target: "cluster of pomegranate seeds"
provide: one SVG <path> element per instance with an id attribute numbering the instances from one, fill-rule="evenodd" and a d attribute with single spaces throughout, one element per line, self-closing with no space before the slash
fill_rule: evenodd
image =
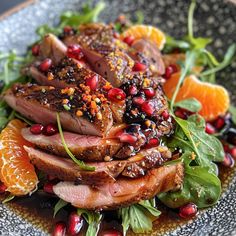
<path id="1" fill-rule="evenodd" d="M 83 54 L 80 46 L 76 44 L 71 44 L 73 45 L 69 45 L 67 49 L 67 56 L 71 58 L 73 58 L 77 60 L 79 60 L 84 56 Z"/>
<path id="2" fill-rule="evenodd" d="M 5 192 L 7 188 L 1 181 L 0 183 L 0 194 L 5 193 Z"/>
<path id="3" fill-rule="evenodd" d="M 30 132 L 33 134 L 38 135 L 36 134 L 41 134 L 43 132 L 44 126 L 41 124 L 33 124 L 30 128 Z"/>
<path id="4" fill-rule="evenodd" d="M 179 72 L 178 71 L 178 67 L 174 64 L 172 64 L 167 67 L 166 68 L 164 76 L 165 79 L 169 79 L 173 73 Z"/>
<path id="5" fill-rule="evenodd" d="M 40 45 L 38 44 L 36 44 L 32 47 L 31 52 L 32 50 L 32 55 L 34 56 L 38 56 L 39 55 Z"/>
<path id="6" fill-rule="evenodd" d="M 132 45 L 135 39 L 133 36 L 127 36 L 123 39 L 123 43 L 124 42 L 130 46 Z"/>
<path id="7" fill-rule="evenodd" d="M 109 230 L 107 230 L 103 232 L 102 232 L 101 236 L 122 236 L 123 235 L 120 231 L 113 229 Z"/>
<path id="8" fill-rule="evenodd" d="M 49 182 L 48 182 L 44 184 L 43 187 L 44 192 L 51 194 L 54 194 L 53 187 L 53 183 Z"/>
<path id="9" fill-rule="evenodd" d="M 47 72 L 50 68 L 52 65 L 52 60 L 49 58 L 47 58 L 43 60 L 39 66 L 40 71 L 45 72 Z"/>
<path id="10" fill-rule="evenodd" d="M 222 165 L 224 165 L 224 166 L 232 168 L 234 166 L 235 162 L 233 158 L 230 153 L 225 153 L 223 163 L 222 161 Z"/>
<path id="11" fill-rule="evenodd" d="M 85 83 L 87 87 L 88 85 L 92 91 L 95 91 L 97 89 L 98 83 L 98 77 L 99 76 L 95 75 L 87 78 L 86 79 Z"/>
<path id="12" fill-rule="evenodd" d="M 146 102 L 142 103 L 141 108 L 141 110 L 149 116 L 151 116 L 154 112 L 155 110 L 151 102 L 149 101 L 144 101 Z"/>
<path id="13" fill-rule="evenodd" d="M 83 218 L 75 212 L 72 212 L 69 217 L 67 231 L 68 235 L 73 236 L 79 235 L 78 234 L 83 226 L 84 222 Z"/>
<path id="14" fill-rule="evenodd" d="M 109 90 L 108 95 L 107 95 L 109 100 L 116 102 L 118 102 L 122 101 L 126 98 L 126 94 L 125 93 L 122 89 L 118 88 L 113 88 Z"/>
<path id="15" fill-rule="evenodd" d="M 57 222 L 52 233 L 52 236 L 66 236 L 66 224 L 63 222 Z"/>
<path id="16" fill-rule="evenodd" d="M 120 135 L 119 138 L 122 143 L 134 144 L 137 140 L 137 137 L 131 134 L 127 133 L 124 133 Z"/>
<path id="17" fill-rule="evenodd" d="M 206 124 L 205 131 L 205 132 L 209 134 L 213 134 L 216 133 L 216 129 L 215 128 L 212 124 L 207 122 Z"/>
<path id="18" fill-rule="evenodd" d="M 193 203 L 188 203 L 187 205 L 183 206 L 179 209 L 179 216 L 186 219 L 190 218 L 195 217 L 198 211 L 197 206 Z"/>
<path id="19" fill-rule="evenodd" d="M 153 98 L 155 95 L 155 90 L 152 88 L 147 88 L 143 89 L 143 91 L 144 92 L 146 97 L 149 98 Z"/>
<path id="20" fill-rule="evenodd" d="M 147 68 L 148 67 L 144 64 L 140 62 L 135 62 L 134 66 L 133 66 L 132 70 L 136 72 L 145 71 Z"/>

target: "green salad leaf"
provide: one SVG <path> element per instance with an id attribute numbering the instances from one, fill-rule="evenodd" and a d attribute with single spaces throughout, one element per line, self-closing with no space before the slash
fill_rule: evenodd
<path id="1" fill-rule="evenodd" d="M 54 211 L 53 216 L 54 218 L 58 212 L 67 205 L 68 205 L 68 202 L 65 201 L 61 199 L 60 198 L 54 207 Z"/>
<path id="2" fill-rule="evenodd" d="M 236 123 L 236 107 L 232 105 L 231 104 L 229 110 L 232 116 L 232 120 L 235 125 Z"/>
<path id="3" fill-rule="evenodd" d="M 192 160 L 192 152 L 187 151 L 181 156 L 184 161 L 185 165 L 185 174 L 183 188 L 176 192 L 162 193 L 158 195 L 158 198 L 166 205 L 171 208 L 177 208 L 182 206 L 190 202 L 195 203 L 199 208 L 203 208 L 208 207 L 215 204 L 218 200 L 220 196 L 221 192 L 221 183 L 218 177 L 214 174 L 209 171 L 208 167 L 198 166 L 191 166 Z"/>
<path id="4" fill-rule="evenodd" d="M 88 224 L 88 227 L 86 232 L 86 236 L 93 236 L 97 235 L 98 229 L 99 231 L 99 226 L 101 222 L 102 216 L 103 215 L 98 212 L 93 211 L 89 211 L 85 209 L 77 209 L 77 213 L 78 215 L 82 215 Z"/>
<path id="5" fill-rule="evenodd" d="M 177 107 L 183 108 L 192 112 L 199 112 L 197 111 L 201 110 L 202 106 L 200 102 L 196 99 L 194 98 L 190 98 L 188 99 L 182 100 L 178 102 L 175 103 L 174 106 Z"/>
<path id="6" fill-rule="evenodd" d="M 137 204 L 134 204 L 128 207 L 119 209 L 118 212 L 119 217 L 122 219 L 122 223 L 124 235 L 125 235 L 128 229 L 131 228 L 134 233 L 147 233 L 151 231 L 152 229 L 152 223 L 161 213 L 160 211 L 155 208 L 155 201 L 156 200 L 152 199 L 150 200 L 146 200 L 142 201 Z"/>

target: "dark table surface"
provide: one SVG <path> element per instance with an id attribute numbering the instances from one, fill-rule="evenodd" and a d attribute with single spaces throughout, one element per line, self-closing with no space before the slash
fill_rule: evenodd
<path id="1" fill-rule="evenodd" d="M 0 14 L 1 14 L 8 10 L 16 5 L 21 3 L 25 1 L 26 0 L 0 0 Z"/>

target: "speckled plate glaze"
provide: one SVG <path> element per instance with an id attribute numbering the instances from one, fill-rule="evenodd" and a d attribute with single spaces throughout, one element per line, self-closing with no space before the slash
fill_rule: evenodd
<path id="1" fill-rule="evenodd" d="M 40 0 L 23 6 L 15 11 L 11 11 L 11 14 L 2 18 L 0 22 L 0 51 L 6 51 L 14 49 L 19 53 L 23 54 L 30 43 L 34 42 L 37 38 L 35 31 L 36 27 L 42 24 L 56 24 L 61 13 L 66 10 L 79 10 L 84 1 L 80 0 Z M 157 226 L 152 235 L 167 235 L 171 236 L 176 235 L 194 235 L 201 236 L 212 235 L 221 236 L 236 235 L 236 179 L 235 170 L 230 170 L 223 186 L 223 191 L 222 196 L 217 205 L 200 213 L 197 218 L 186 223 L 179 224 L 179 220 L 167 230 Z M 107 6 L 101 17 L 104 21 L 114 20 L 120 13 L 124 13 L 133 15 L 136 10 L 142 10 L 145 16 L 145 23 L 156 25 L 169 34 L 177 37 L 186 34 L 186 27 L 187 11 L 190 1 L 186 0 L 116 0 L 107 0 Z M 195 22 L 194 29 L 197 35 L 211 37 L 215 40 L 211 48 L 218 56 L 222 56 L 227 47 L 233 42 L 236 42 L 236 6 L 231 1 L 217 0 L 198 0 L 198 8 L 195 13 Z M 32 212 L 27 212 L 27 208 L 18 206 L 17 208 L 13 202 L 5 205 L 0 205 L 0 235 L 6 236 L 11 235 L 34 236 L 38 235 L 40 236 L 49 235 L 48 229 L 50 228 L 51 223 L 41 218 L 36 218 Z M 220 74 L 218 79 L 231 93 L 231 99 L 236 103 L 236 61 L 232 66 Z"/>

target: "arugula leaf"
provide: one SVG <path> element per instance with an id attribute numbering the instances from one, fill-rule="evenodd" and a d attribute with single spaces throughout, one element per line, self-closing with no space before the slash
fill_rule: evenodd
<path id="1" fill-rule="evenodd" d="M 40 38 L 44 37 L 47 34 L 51 33 L 57 35 L 61 33 L 62 29 L 62 27 L 58 26 L 60 27 L 50 27 L 49 25 L 45 24 L 40 26 L 36 29 L 36 31 L 37 35 L 41 37 Z"/>
<path id="2" fill-rule="evenodd" d="M 89 211 L 85 209 L 77 209 L 77 213 L 78 215 L 82 215 L 88 224 L 88 228 L 86 234 L 86 236 L 93 236 L 97 235 L 98 229 L 99 231 L 99 226 L 102 218 L 102 214 L 99 213 L 94 211 Z"/>
<path id="3" fill-rule="evenodd" d="M 59 113 L 57 113 L 57 120 L 58 128 L 62 143 L 65 149 L 65 150 L 70 158 L 82 169 L 84 170 L 93 171 L 95 170 L 95 167 L 87 165 L 82 161 L 77 159 L 76 158 L 73 154 L 69 149 L 65 141 L 61 125 Z"/>
<path id="4" fill-rule="evenodd" d="M 215 174 L 211 173 L 207 167 L 199 166 L 191 166 L 192 160 L 192 152 L 186 152 L 181 156 L 184 160 L 185 164 L 185 174 L 183 188 L 176 192 L 162 193 L 158 195 L 158 198 L 166 205 L 171 208 L 177 208 L 182 206 L 190 202 L 194 203 L 200 208 L 204 208 L 215 204 L 218 200 L 220 196 L 221 192 L 221 183 L 219 179 Z"/>
<path id="5" fill-rule="evenodd" d="M 61 15 L 61 21 L 60 26 L 63 27 L 67 25 L 69 25 L 67 26 L 77 27 L 81 24 L 93 22 L 96 22 L 98 19 L 99 14 L 104 10 L 105 6 L 106 6 L 104 2 L 100 2 L 93 8 L 89 7 L 89 5 L 85 5 L 82 9 L 82 13 L 77 13 L 69 11 L 66 12 Z"/>
<path id="6" fill-rule="evenodd" d="M 59 199 L 59 200 L 54 207 L 54 212 L 53 217 L 57 216 L 56 215 L 60 210 L 61 209 L 67 205 L 68 205 L 68 202 L 65 201 L 61 199 Z"/>
<path id="7" fill-rule="evenodd" d="M 181 73 L 180 78 L 178 82 L 172 97 L 170 103 L 170 108 L 173 113 L 173 109 L 176 98 L 180 88 L 185 78 L 188 73 L 192 68 L 193 67 L 195 62 L 196 56 L 198 52 L 197 50 L 191 50 L 186 53 L 186 57 L 184 65 L 181 69 Z"/>
<path id="8" fill-rule="evenodd" d="M 222 62 L 220 63 L 215 67 L 202 72 L 200 75 L 201 76 L 208 76 L 217 72 L 223 69 L 229 65 L 232 61 L 235 55 L 236 49 L 236 44 L 232 44 L 227 50 L 227 51 Z"/>
<path id="9" fill-rule="evenodd" d="M 183 40 L 179 40 L 175 39 L 172 37 L 168 35 L 166 37 L 166 42 L 164 50 L 164 52 L 171 52 L 173 49 L 178 48 L 183 50 L 187 50 L 190 49 L 190 43 L 187 42 Z"/>
<path id="10" fill-rule="evenodd" d="M 141 201 L 140 203 L 132 205 L 128 207 L 119 209 L 118 212 L 119 217 L 122 219 L 122 223 L 124 235 L 125 235 L 130 226 L 134 233 L 146 233 L 151 231 L 152 229 L 152 223 L 161 213 L 160 211 L 155 208 L 155 201 L 156 200 L 153 199 L 149 200 Z"/>
<path id="11" fill-rule="evenodd" d="M 230 105 L 229 110 L 232 116 L 232 120 L 235 125 L 236 123 L 236 107 L 235 107 L 232 105 Z"/>
<path id="12" fill-rule="evenodd" d="M 183 108 L 192 112 L 199 112 L 197 111 L 201 110 L 202 106 L 200 102 L 196 99 L 194 98 L 190 98 L 188 99 L 182 100 L 178 102 L 175 103 L 174 106 L 177 107 Z"/>

